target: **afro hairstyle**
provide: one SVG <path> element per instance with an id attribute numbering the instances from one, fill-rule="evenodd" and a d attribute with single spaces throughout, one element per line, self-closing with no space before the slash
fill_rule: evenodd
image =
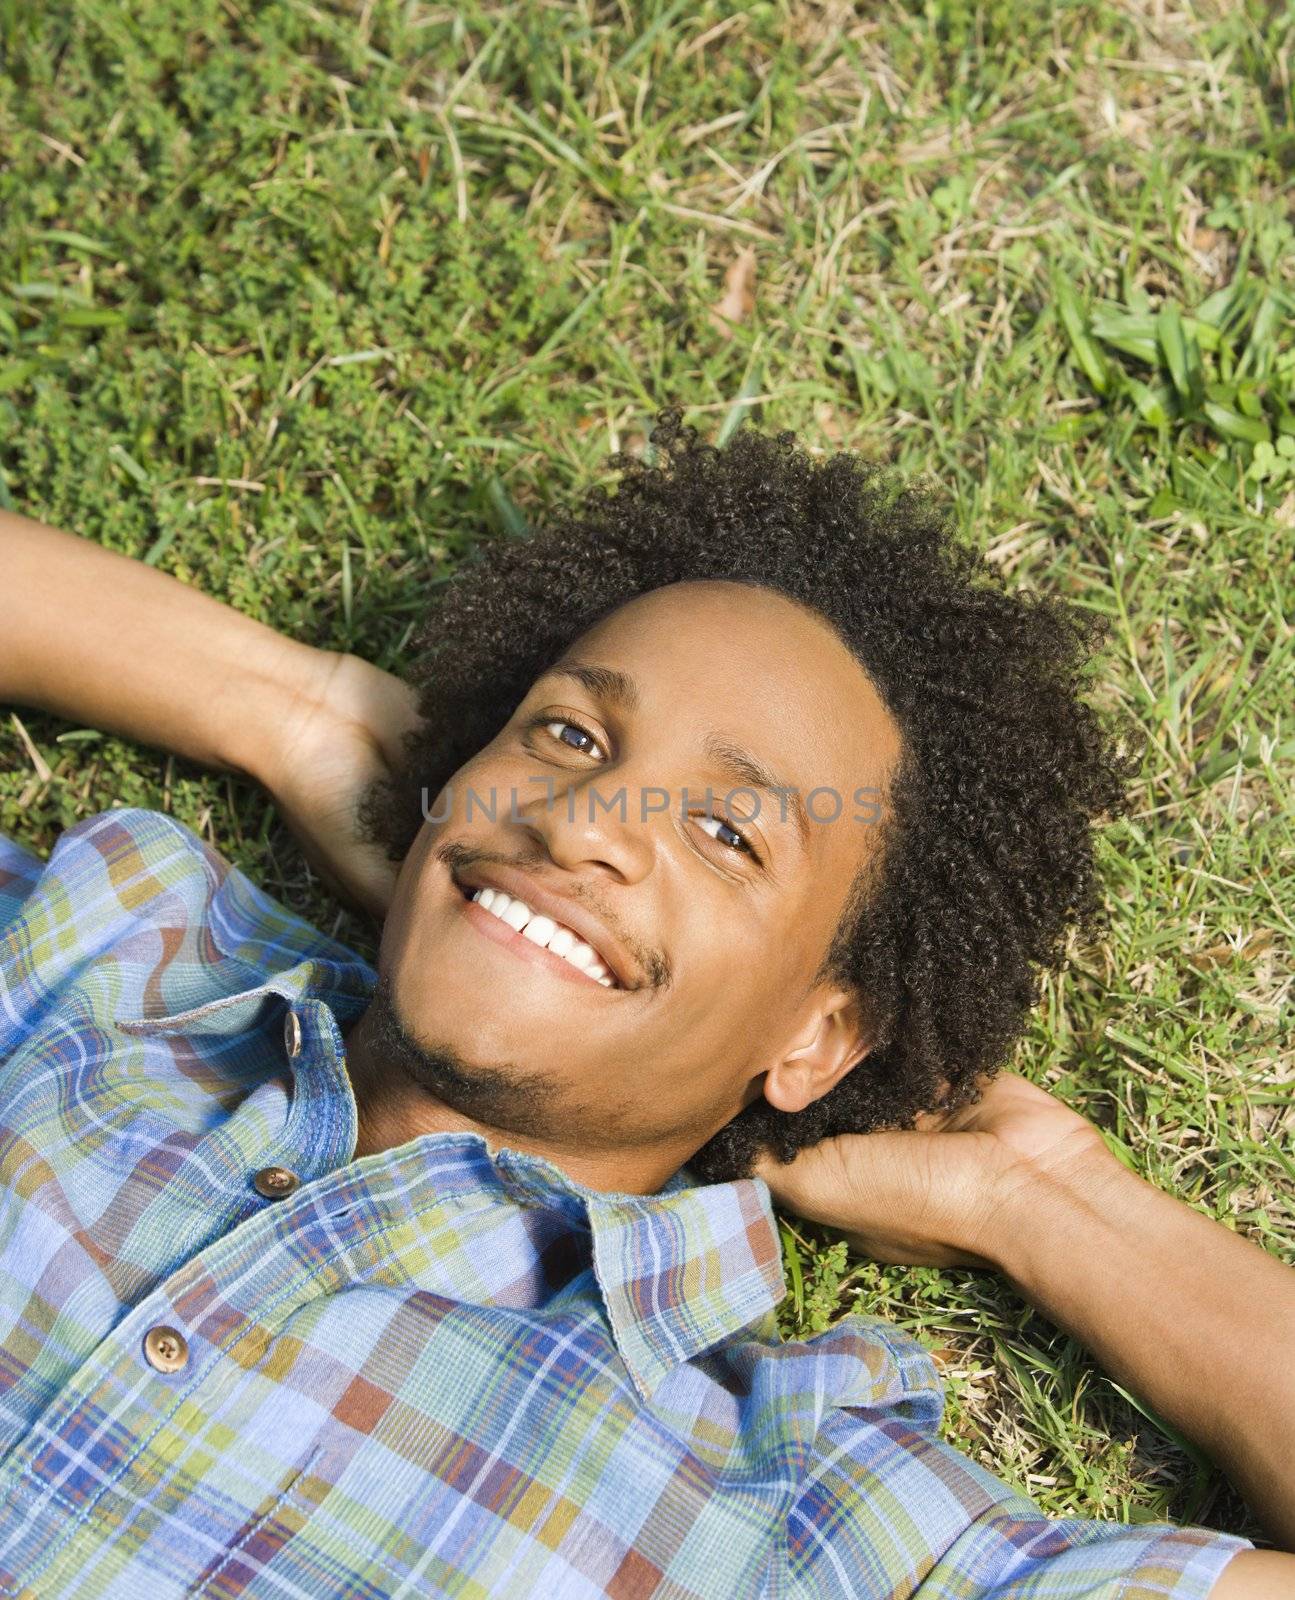
<path id="1" fill-rule="evenodd" d="M 359 808 L 362 831 L 398 862 L 421 829 L 426 803 L 504 727 L 536 678 L 594 623 L 637 596 L 677 581 L 712 579 L 762 584 L 818 612 L 862 665 L 901 731 L 901 749 L 866 860 L 853 881 L 818 976 L 859 996 L 872 1046 L 828 1092 L 794 1114 L 757 1098 L 697 1149 L 687 1166 L 704 1183 L 747 1177 L 762 1150 L 781 1162 L 830 1135 L 912 1126 L 918 1113 L 975 1103 L 1022 1033 L 1044 972 L 1062 968 L 1070 930 L 1092 931 L 1100 917 L 1093 823 L 1128 812 L 1127 786 L 1141 759 L 1080 695 L 1109 624 L 1059 596 L 1007 590 L 1000 570 L 958 540 L 935 487 L 844 452 L 815 460 L 789 431 L 770 436 L 746 424 L 721 448 L 702 442 L 675 406 L 656 413 L 652 460 L 615 453 L 608 467 L 621 475 L 614 493 L 595 485 L 528 537 L 487 540 L 457 571 L 414 636 L 406 678 L 417 690 L 421 723 L 407 736 L 400 770 L 370 787 Z"/>

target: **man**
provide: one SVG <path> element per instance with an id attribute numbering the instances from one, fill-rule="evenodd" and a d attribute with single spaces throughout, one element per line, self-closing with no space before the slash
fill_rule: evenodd
<path id="1" fill-rule="evenodd" d="M 1295 1558 L 1210 1530 L 1052 1519 L 939 1439 L 940 1389 L 930 1357 L 900 1330 L 861 1316 L 801 1345 L 780 1342 L 774 1312 L 784 1290 L 769 1192 L 886 1258 L 995 1265 L 1161 1412 L 1215 1454 L 1287 1548 L 1295 1546 L 1295 1482 L 1285 1446 L 1295 1420 L 1295 1287 L 1278 1261 L 1127 1173 L 1086 1120 L 1000 1066 L 1067 931 L 1094 913 L 1092 819 L 1118 809 L 1130 764 L 1075 692 L 1095 630 L 1058 601 L 1010 594 L 950 533 L 926 496 L 842 455 L 822 464 L 748 429 L 717 453 L 664 413 L 652 438 L 662 454 L 526 543 L 495 545 L 462 571 L 416 644 L 415 696 L 364 663 L 307 649 L 138 564 L 15 517 L 3 527 L 12 621 L 0 660 L 0 694 L 263 780 L 329 880 L 384 919 L 377 971 L 267 898 L 191 832 L 158 813 L 113 809 L 65 831 L 45 865 L 9 840 L 0 859 L 0 1075 L 3 1177 L 0 1593 L 28 1596 L 255 1595 L 1139 1597 L 1263 1600 L 1295 1593 Z"/>

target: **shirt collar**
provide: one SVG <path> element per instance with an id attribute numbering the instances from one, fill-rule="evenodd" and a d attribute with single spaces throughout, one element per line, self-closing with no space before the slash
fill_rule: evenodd
<path id="1" fill-rule="evenodd" d="M 545 1158 L 503 1147 L 492 1158 L 506 1185 L 524 1203 L 556 1204 L 583 1214 L 591 1235 L 595 1273 L 618 1350 L 641 1397 L 649 1400 L 668 1371 L 759 1323 L 762 1340 L 777 1339 L 773 1313 L 786 1292 L 781 1250 L 767 1183 L 757 1177 L 714 1184 L 697 1184 L 685 1165 L 655 1194 L 606 1193 L 583 1186 Z M 486 1144 L 480 1134 L 453 1136 Z"/>
<path id="2" fill-rule="evenodd" d="M 557 1211 L 591 1238 L 594 1270 L 615 1345 L 640 1396 L 649 1401 L 668 1371 L 758 1323 L 765 1343 L 778 1339 L 773 1312 L 787 1291 L 780 1244 L 767 1183 L 757 1178 L 701 1185 L 684 1166 L 658 1192 L 646 1195 L 600 1191 L 584 1186 L 547 1158 L 506 1147 L 493 1147 L 481 1133 L 463 1132 L 421 1136 L 415 1143 L 434 1141 L 440 1153 L 458 1146 L 473 1163 L 491 1163 L 506 1194 L 517 1203 Z M 358 973 L 339 985 L 335 970 L 321 998 L 319 965 L 309 960 L 247 990 L 171 1015 L 121 1023 L 129 1032 L 232 1032 L 253 1024 L 269 996 L 284 999 L 307 1032 L 300 1056 L 290 1062 L 300 1096 L 313 1087 L 314 1098 L 331 1097 L 334 1121 L 341 1096 L 347 1106 L 346 1150 L 354 1149 L 355 1115 L 340 1034 L 326 1019 L 330 1011 L 339 1026 L 364 1011 L 372 986 Z M 325 1080 L 307 1067 L 331 1061 L 337 1069 Z M 333 1049 L 321 1052 L 325 1031 L 333 1037 Z M 335 1159 L 348 1160 L 339 1146 Z"/>
<path id="3" fill-rule="evenodd" d="M 699 1184 L 685 1165 L 654 1195 L 612 1194 L 584 1186 L 547 1159 L 508 1147 L 493 1149 L 481 1133 L 424 1135 L 441 1146 L 478 1146 L 470 1154 L 491 1161 L 509 1195 L 520 1203 L 554 1208 L 591 1235 L 595 1274 L 615 1344 L 640 1395 L 647 1401 L 670 1370 L 759 1322 L 763 1341 L 778 1338 L 773 1311 L 786 1293 L 783 1260 L 770 1194 L 763 1178 L 743 1178 L 721 1184 Z M 305 1047 L 294 1069 L 318 1056 L 323 1032 L 333 1035 L 337 1069 L 335 1086 L 354 1108 L 339 1033 L 323 1020 L 326 1007 L 341 1027 L 366 1009 L 377 978 L 368 964 L 309 929 L 312 938 L 278 953 L 306 956 L 251 987 L 186 1010 L 121 1024 L 134 1032 L 228 1032 L 252 1025 L 269 997 L 279 997 L 306 1027 Z M 354 1112 L 352 1108 L 349 1147 L 354 1150 Z"/>

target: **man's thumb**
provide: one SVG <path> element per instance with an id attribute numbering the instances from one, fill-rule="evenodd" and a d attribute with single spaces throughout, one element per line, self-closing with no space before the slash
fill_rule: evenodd
<path id="1" fill-rule="evenodd" d="M 788 1170 L 786 1166 L 778 1162 L 768 1149 L 762 1147 L 752 1163 L 750 1175 L 762 1179 L 771 1186 L 775 1175 L 779 1173 L 784 1173 Z"/>

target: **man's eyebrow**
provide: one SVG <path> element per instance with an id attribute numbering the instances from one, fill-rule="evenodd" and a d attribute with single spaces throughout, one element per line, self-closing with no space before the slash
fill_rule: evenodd
<path id="1" fill-rule="evenodd" d="M 704 736 L 703 746 L 708 757 L 720 772 L 735 785 L 778 794 L 781 801 L 778 818 L 785 821 L 788 799 L 803 850 L 808 844 L 808 816 L 798 787 L 783 782 L 758 758 L 714 730 Z M 637 686 L 627 674 L 617 669 L 574 660 L 568 660 L 555 665 L 542 675 L 567 677 L 581 684 L 591 694 L 629 711 L 638 710 L 640 702 Z"/>
<path id="2" fill-rule="evenodd" d="M 737 786 L 778 793 L 782 802 L 779 812 L 780 820 L 785 820 L 788 799 L 797 828 L 802 848 L 807 847 L 808 823 L 804 802 L 797 787 L 783 782 L 762 762 L 750 753 L 734 745 L 722 735 L 712 731 L 706 734 L 703 742 L 706 753 L 719 770 Z"/>
<path id="3" fill-rule="evenodd" d="M 577 681 L 592 694 L 626 710 L 633 711 L 638 709 L 640 703 L 637 688 L 632 679 L 620 670 L 579 661 L 567 660 L 551 667 L 541 676 L 563 676 Z"/>

